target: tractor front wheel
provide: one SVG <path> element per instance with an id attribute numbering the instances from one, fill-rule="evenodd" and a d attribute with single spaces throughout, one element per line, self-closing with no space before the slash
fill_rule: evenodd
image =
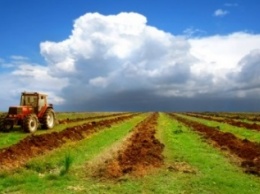
<path id="1" fill-rule="evenodd" d="M 5 132 L 8 132 L 12 130 L 14 125 L 13 121 L 7 121 L 9 120 L 5 121 L 4 121 L 2 130 Z"/>
<path id="2" fill-rule="evenodd" d="M 26 132 L 33 133 L 36 131 L 37 131 L 38 125 L 38 119 L 36 115 L 34 114 L 30 114 L 24 119 L 23 126 L 23 127 Z"/>
<path id="3" fill-rule="evenodd" d="M 0 117 L 0 131 L 7 132 L 8 132 L 12 129 L 14 124 L 13 123 L 12 121 L 6 120 L 6 118 L 7 114 L 2 114 Z"/>
<path id="4" fill-rule="evenodd" d="M 3 115 L 0 115 L 0 131 L 3 131 L 4 129 L 4 128 L 5 114 L 1 114 Z"/>
<path id="5" fill-rule="evenodd" d="M 46 129 L 50 129 L 54 127 L 55 123 L 55 114 L 53 110 L 54 109 L 47 109 L 43 117 L 43 122 L 42 120 L 43 128 Z"/>

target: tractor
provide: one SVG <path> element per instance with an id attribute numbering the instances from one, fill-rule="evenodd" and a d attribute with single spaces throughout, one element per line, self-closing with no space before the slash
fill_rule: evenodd
<path id="1" fill-rule="evenodd" d="M 3 114 L 0 119 L 0 130 L 6 132 L 7 132 L 13 129 L 14 125 L 19 125 L 22 127 L 24 131 L 30 133 L 34 133 L 38 128 L 41 125 L 42 128 L 46 129 L 50 129 L 54 127 L 56 119 L 55 113 L 53 109 L 53 105 L 47 103 L 47 95 L 36 92 L 22 92 L 20 100 L 20 106 L 13 106 L 9 107 L 9 110 L 7 114 Z"/>

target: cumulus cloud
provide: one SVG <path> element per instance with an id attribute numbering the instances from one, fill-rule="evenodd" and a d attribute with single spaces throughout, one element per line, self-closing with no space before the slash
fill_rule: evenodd
<path id="1" fill-rule="evenodd" d="M 257 51 L 259 51 L 254 49 L 260 49 L 260 35 L 255 34 L 250 34 L 243 32 L 239 32 L 224 36 L 217 35 L 209 37 L 205 37 L 197 39 L 190 39 L 189 41 L 191 45 L 191 54 L 199 59 L 198 63 L 193 64 L 191 68 L 193 73 L 199 75 L 206 75 L 211 74 L 214 85 L 207 93 L 213 92 L 217 95 L 235 97 L 242 97 L 241 93 L 247 93 L 247 97 L 253 97 L 256 95 L 252 95 L 245 90 L 241 88 L 241 84 L 242 80 L 248 84 L 253 85 L 257 84 L 257 79 L 258 77 L 256 72 L 259 72 L 256 64 L 260 62 L 260 58 L 257 57 Z M 234 90 L 236 88 L 240 88 L 239 90 L 244 91 L 239 93 Z M 257 93 L 260 95 L 260 92 Z"/>
<path id="2" fill-rule="evenodd" d="M 105 95 L 108 93 L 115 93 L 133 89 L 153 89 L 160 88 L 161 85 L 170 84 L 174 87 L 178 87 L 182 84 L 189 82 L 191 76 L 190 71 L 191 66 L 197 59 L 189 53 L 190 45 L 186 39 L 182 37 L 178 37 L 148 25 L 145 17 L 136 13 L 121 13 L 117 15 L 106 16 L 96 13 L 92 14 L 87 14 L 79 18 L 75 21 L 73 30 L 71 35 L 68 39 L 58 43 L 49 41 L 41 43 L 41 52 L 49 64 L 52 74 L 58 77 L 69 76 L 71 81 L 65 89 L 64 87 L 64 92 L 73 91 L 73 94 L 83 96 L 85 99 L 96 98 L 96 95 Z"/>
<path id="3" fill-rule="evenodd" d="M 13 93 L 22 90 L 35 90 L 48 91 L 55 102 L 62 104 L 63 109 L 100 110 L 169 110 L 177 107 L 181 108 L 180 103 L 183 103 L 184 110 L 193 109 L 191 105 L 198 108 L 204 104 L 206 108 L 217 108 L 224 98 L 232 99 L 237 98 L 250 98 L 260 94 L 259 87 L 259 78 L 256 72 L 260 72 L 257 64 L 260 62 L 260 35 L 243 32 L 238 32 L 226 35 L 203 36 L 199 37 L 189 36 L 176 36 L 147 24 L 147 18 L 137 13 L 123 13 L 105 16 L 98 13 L 88 13 L 75 20 L 71 34 L 68 38 L 60 42 L 46 41 L 40 44 L 41 53 L 46 61 L 46 65 L 34 64 L 21 57 L 13 57 L 9 62 L 2 60 L 2 64 L 10 64 L 14 65 L 8 76 L 14 80 L 8 80 L 7 84 Z M 214 101 L 215 105 L 210 106 Z M 0 76 L 2 80 L 6 78 Z M 229 104 L 225 105 L 230 108 Z"/>
<path id="4" fill-rule="evenodd" d="M 22 91 L 31 91 L 44 92 L 50 96 L 50 100 L 57 105 L 63 103 L 64 99 L 59 96 L 59 91 L 66 85 L 67 79 L 65 78 L 60 78 L 52 77 L 49 73 L 49 68 L 45 66 L 39 64 L 35 64 L 29 61 L 28 57 L 18 56 L 11 56 L 9 60 L 3 60 L 0 68 L 1 74 L 0 73 L 1 90 L 0 92 L 1 98 L 5 103 L 1 105 L 1 110 L 7 110 L 8 106 L 15 105 L 19 105 L 19 97 Z"/>
<path id="5" fill-rule="evenodd" d="M 215 10 L 213 15 L 217 17 L 222 17 L 230 13 L 229 12 L 229 11 L 221 9 L 216 9 L 218 10 Z"/>
<path id="6" fill-rule="evenodd" d="M 247 97 L 253 97 L 258 99 L 260 94 L 260 78 L 259 76 L 260 68 L 259 64 L 260 60 L 260 49 L 255 49 L 257 50 L 253 50 L 242 58 L 238 63 L 239 71 L 235 73 L 229 73 L 232 78 L 237 84 L 237 86 L 233 88 L 234 92 L 236 92 L 237 96 L 246 98 Z"/>
<path id="7" fill-rule="evenodd" d="M 239 81 L 243 82 L 248 84 L 253 83 L 260 85 L 260 75 L 259 77 L 260 67 L 259 63 L 260 61 L 260 49 L 258 49 L 250 52 L 249 54 L 242 58 L 240 62 L 239 63 L 240 68 L 241 68 L 238 74 Z"/>
<path id="8" fill-rule="evenodd" d="M 207 37 L 195 38 L 191 38 L 188 40 L 191 45 L 191 54 L 199 59 L 199 63 L 198 63 L 193 66 L 193 70 L 198 73 L 212 73 L 215 78 L 219 78 L 231 71 L 239 71 L 240 67 L 238 64 L 243 57 L 253 50 L 260 48 L 259 43 L 260 45 L 260 35 L 254 34 L 250 34 L 243 32 L 238 32 L 224 36 L 216 35 Z"/>

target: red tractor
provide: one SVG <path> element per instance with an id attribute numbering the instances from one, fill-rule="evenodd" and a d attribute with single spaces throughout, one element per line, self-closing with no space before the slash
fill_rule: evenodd
<path id="1" fill-rule="evenodd" d="M 47 95 L 38 93 L 37 92 L 31 93 L 24 92 L 21 94 L 20 105 L 21 106 L 13 106 L 9 107 L 9 110 L 7 114 L 2 116 L 0 120 L 0 130 L 5 132 L 10 131 L 13 127 L 15 125 L 20 125 L 24 130 L 24 131 L 32 133 L 36 131 L 38 129 L 39 125 L 42 125 L 42 128 L 49 129 L 54 127 L 56 118 L 55 115 L 52 104 L 48 104 L 47 101 Z"/>

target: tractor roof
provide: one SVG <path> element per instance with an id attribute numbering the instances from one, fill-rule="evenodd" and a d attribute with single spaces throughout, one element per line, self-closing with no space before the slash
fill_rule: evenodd
<path id="1" fill-rule="evenodd" d="M 47 95 L 42 93 L 36 92 L 22 92 L 22 95 L 33 95 L 37 96 L 40 95 L 47 96 Z"/>

